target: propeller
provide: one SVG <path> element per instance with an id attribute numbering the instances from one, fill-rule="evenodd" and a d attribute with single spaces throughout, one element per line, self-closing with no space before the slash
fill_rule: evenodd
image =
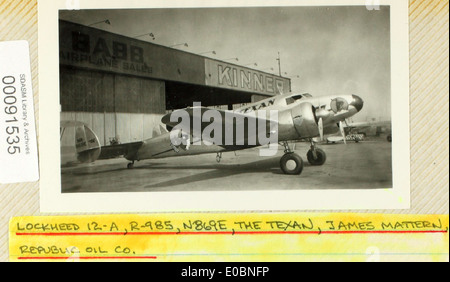
<path id="1" fill-rule="evenodd" d="M 340 121 L 339 124 L 340 131 L 343 138 L 345 144 L 347 144 L 346 139 L 344 127 L 344 125 L 342 121 Z"/>
<path id="2" fill-rule="evenodd" d="M 330 114 L 327 110 L 320 108 L 321 109 L 317 109 L 315 113 L 316 114 L 317 124 L 320 135 L 320 141 L 324 141 L 323 122 L 324 118 L 326 121 L 328 117 L 329 119 Z"/>
<path id="3" fill-rule="evenodd" d="M 320 139 L 321 141 L 325 140 L 322 138 L 324 137 L 323 130 L 323 119 L 321 118 L 319 118 L 318 125 L 318 127 L 320 135 Z"/>
<path id="4" fill-rule="evenodd" d="M 347 127 L 349 127 L 349 125 L 347 119 L 344 120 L 344 121 Z"/>

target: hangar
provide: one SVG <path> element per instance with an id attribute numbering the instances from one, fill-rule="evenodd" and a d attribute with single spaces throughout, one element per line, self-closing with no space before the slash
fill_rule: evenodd
<path id="1" fill-rule="evenodd" d="M 232 109 L 243 104 L 257 101 L 278 94 L 280 88 L 284 92 L 290 92 L 290 79 L 268 73 L 145 41 L 66 21 L 59 20 L 60 97 L 61 120 L 84 122 L 96 133 L 102 146 L 117 142 L 124 143 L 144 140 L 151 137 L 159 126 L 161 117 L 172 110 L 192 106 L 194 102 L 201 102 L 202 106 L 210 106 Z M 63 147 L 73 145 L 74 136 L 70 136 L 61 141 Z"/>

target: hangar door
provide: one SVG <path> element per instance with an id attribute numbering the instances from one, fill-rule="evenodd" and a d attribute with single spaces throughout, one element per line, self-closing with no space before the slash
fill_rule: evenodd
<path id="1" fill-rule="evenodd" d="M 159 126 L 160 120 L 165 113 L 165 84 L 161 81 L 101 72 L 66 68 L 62 68 L 60 78 L 60 90 L 61 120 L 72 120 L 84 122 L 96 133 L 99 138 L 101 145 L 107 145 L 115 140 L 124 143 L 138 141 L 152 137 L 153 129 Z"/>

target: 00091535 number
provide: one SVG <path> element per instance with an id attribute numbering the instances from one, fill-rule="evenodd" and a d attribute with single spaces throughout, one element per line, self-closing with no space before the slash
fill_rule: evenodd
<path id="1" fill-rule="evenodd" d="M 17 118 L 18 109 L 17 106 L 16 87 L 13 85 L 16 81 L 15 77 L 11 76 L 6 76 L 2 78 L 2 89 L 3 95 L 2 99 L 5 105 L 4 111 L 6 114 L 6 126 L 5 130 L 7 135 L 6 140 L 7 144 L 7 152 L 12 155 L 21 153 L 19 131 L 19 126 L 18 128 L 19 121 Z"/>

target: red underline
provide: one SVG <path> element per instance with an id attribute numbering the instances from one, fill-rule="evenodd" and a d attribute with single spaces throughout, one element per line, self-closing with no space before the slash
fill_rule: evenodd
<path id="1" fill-rule="evenodd" d="M 77 259 L 84 260 L 88 260 L 93 259 L 91 260 L 106 259 L 157 259 L 157 257 L 155 256 L 105 256 L 91 257 L 87 256 L 89 257 L 18 257 L 19 260 L 66 260 L 70 259 L 77 260 Z"/>
<path id="2" fill-rule="evenodd" d="M 30 233 L 18 232 L 15 234 L 18 236 L 90 236 L 133 235 L 257 235 L 280 234 L 400 234 L 423 233 L 447 233 L 447 230 L 392 230 L 374 231 L 370 230 L 348 231 L 343 231 L 330 230 L 326 231 L 234 231 L 214 231 L 204 232 L 200 231 L 194 232 L 46 232 L 40 233 L 34 232 Z"/>

